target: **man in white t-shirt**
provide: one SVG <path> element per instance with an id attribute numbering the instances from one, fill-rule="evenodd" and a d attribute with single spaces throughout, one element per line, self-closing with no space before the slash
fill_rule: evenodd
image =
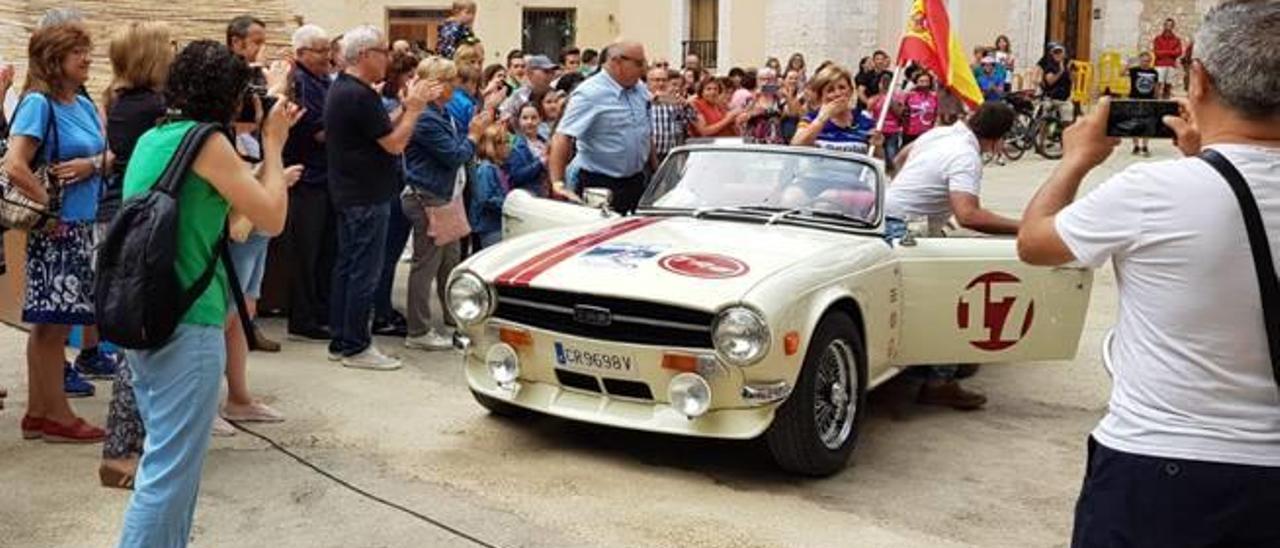
<path id="1" fill-rule="evenodd" d="M 903 166 L 892 179 L 885 198 L 887 237 L 898 238 L 905 234 L 907 221 L 927 217 L 931 235 L 941 235 L 942 228 L 953 214 L 962 227 L 981 232 L 995 234 L 1016 234 L 1018 221 L 1001 216 L 982 208 L 979 197 L 982 177 L 981 151 L 994 149 L 1012 126 L 1015 115 L 1009 106 L 1001 102 L 987 102 L 975 111 L 966 121 L 935 128 L 925 133 L 898 154 L 895 165 Z M 918 396 L 919 404 L 946 406 L 963 410 L 978 409 L 986 403 L 986 396 L 964 388 L 957 381 L 959 370 L 956 366 L 935 366 L 916 370 L 926 378 Z"/>
<path id="2" fill-rule="evenodd" d="M 1085 481 L 1076 510 L 1073 546 L 1280 546 L 1280 401 L 1264 328 L 1258 282 L 1240 207 L 1227 182 L 1206 162 L 1192 156 L 1205 147 L 1221 152 L 1243 174 L 1259 206 L 1273 256 L 1280 257 L 1280 95 L 1280 1 L 1233 0 L 1211 10 L 1198 30 L 1185 118 L 1166 118 L 1186 159 L 1132 165 L 1071 204 L 1084 175 L 1106 159 L 1120 140 L 1104 136 L 1109 103 L 1102 100 L 1092 114 L 1066 131 L 1062 163 L 1026 209 L 1018 249 L 1024 261 L 1042 265 L 1078 264 L 1095 268 L 1111 260 L 1116 271 L 1120 305 L 1118 323 L 1105 350 L 1114 383 L 1108 413 L 1092 433 Z"/>
<path id="3" fill-rule="evenodd" d="M 902 166 L 895 175 L 887 191 L 885 205 L 887 216 L 903 221 L 911 220 L 915 217 L 928 218 L 931 230 L 937 233 L 953 214 L 960 226 L 988 234 L 1017 234 L 1019 221 L 1001 216 L 982 208 L 979 197 L 983 170 L 981 152 L 993 150 L 1012 126 L 1015 114 L 1007 104 L 1000 102 L 986 102 L 963 123 L 937 127 L 925 133 L 899 153 L 895 165 Z"/>

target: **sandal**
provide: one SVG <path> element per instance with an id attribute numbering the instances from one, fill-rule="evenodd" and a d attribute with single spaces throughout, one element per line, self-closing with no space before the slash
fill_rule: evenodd
<path id="1" fill-rule="evenodd" d="M 282 422 L 286 419 L 282 413 L 261 402 L 256 401 L 246 406 L 226 404 L 221 411 L 221 417 L 231 422 L 249 422 L 272 423 Z"/>
<path id="2" fill-rule="evenodd" d="M 105 487 L 133 490 L 138 463 L 137 456 L 123 459 L 104 459 L 100 465 L 99 472 L 101 485 Z"/>

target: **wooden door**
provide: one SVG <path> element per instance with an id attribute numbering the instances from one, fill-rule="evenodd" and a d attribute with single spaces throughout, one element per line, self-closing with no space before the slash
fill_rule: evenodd
<path id="1" fill-rule="evenodd" d="M 690 41 L 717 41 L 718 13 L 718 0 L 691 0 L 690 6 L 689 37 Z"/>
<path id="2" fill-rule="evenodd" d="M 1046 27 L 1046 42 L 1052 41 L 1062 43 L 1067 49 L 1070 58 L 1085 61 L 1091 60 L 1091 27 L 1093 15 L 1093 0 L 1047 0 L 1048 23 Z"/>
<path id="3" fill-rule="evenodd" d="M 442 10 L 393 9 L 388 11 L 387 22 L 387 34 L 390 43 L 402 39 L 427 50 L 434 51 L 437 45 L 438 29 L 448 16 L 448 11 Z"/>

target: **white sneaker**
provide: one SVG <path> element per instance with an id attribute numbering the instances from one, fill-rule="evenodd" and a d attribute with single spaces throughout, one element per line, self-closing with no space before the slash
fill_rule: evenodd
<path id="1" fill-rule="evenodd" d="M 343 360 L 343 355 L 338 352 L 329 352 L 327 357 L 329 361 L 334 362 L 339 362 Z"/>
<path id="2" fill-rule="evenodd" d="M 346 357 L 341 360 L 343 366 L 353 368 L 386 371 L 395 370 L 402 367 L 402 362 L 397 358 L 387 356 L 375 347 L 371 345 L 364 351 L 354 356 Z"/>
<path id="3" fill-rule="evenodd" d="M 437 330 L 432 327 L 426 334 L 415 337 L 407 337 L 404 344 L 406 348 L 432 351 L 447 350 L 453 348 L 453 341 L 452 337 Z"/>

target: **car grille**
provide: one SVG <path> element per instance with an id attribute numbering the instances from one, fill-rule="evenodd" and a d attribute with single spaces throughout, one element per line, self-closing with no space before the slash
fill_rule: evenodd
<path id="1" fill-rule="evenodd" d="M 498 304 L 494 314 L 495 318 L 554 332 L 600 340 L 657 346 L 712 349 L 711 329 L 714 313 L 648 302 L 526 287 L 499 285 L 496 289 Z"/>
<path id="2" fill-rule="evenodd" d="M 597 393 L 642 400 L 652 401 L 654 399 L 652 391 L 646 383 L 620 379 L 602 378 L 598 379 L 592 376 L 556 368 L 555 374 L 561 386 Z"/>

